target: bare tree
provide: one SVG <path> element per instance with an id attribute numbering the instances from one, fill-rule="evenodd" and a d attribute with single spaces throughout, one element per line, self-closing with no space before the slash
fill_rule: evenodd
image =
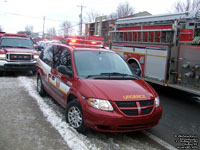
<path id="1" fill-rule="evenodd" d="M 112 13 L 107 17 L 110 19 L 114 19 L 121 18 L 131 15 L 135 12 L 135 9 L 131 6 L 129 6 L 131 5 L 127 2 L 123 3 L 120 3 L 117 8 L 116 10 L 117 11 Z"/>
<path id="2" fill-rule="evenodd" d="M 130 5 L 128 2 L 124 2 L 126 3 L 122 3 L 118 5 L 116 13 L 117 13 L 117 18 L 119 18 L 131 15 L 135 12 L 133 11 L 135 11 L 133 7 L 131 6 Z"/>
<path id="3" fill-rule="evenodd" d="M 61 28 L 63 29 L 60 29 L 64 31 L 63 32 L 65 37 L 71 35 L 73 31 L 71 22 L 69 21 L 65 21 L 61 24 Z"/>
<path id="4" fill-rule="evenodd" d="M 109 16 L 108 14 L 108 19 L 117 19 L 118 17 L 116 12 L 111 13 Z"/>
<path id="5" fill-rule="evenodd" d="M 27 25 L 26 24 L 25 29 L 26 34 L 30 36 L 32 34 L 33 30 L 33 26 L 31 25 Z"/>
<path id="6" fill-rule="evenodd" d="M 92 9 L 91 11 L 86 13 L 87 15 L 88 16 L 83 19 L 87 22 L 94 22 L 96 17 L 98 17 L 102 15 L 98 12 Z"/>
<path id="7" fill-rule="evenodd" d="M 51 27 L 53 28 L 49 28 L 47 31 L 47 36 L 50 38 L 56 35 L 56 32 L 55 27 Z"/>
<path id="8" fill-rule="evenodd" d="M 184 1 L 182 0 L 180 1 L 179 1 L 174 4 L 174 8 L 176 12 L 180 12 L 191 11 L 200 11 L 200 0 L 188 0 Z"/>

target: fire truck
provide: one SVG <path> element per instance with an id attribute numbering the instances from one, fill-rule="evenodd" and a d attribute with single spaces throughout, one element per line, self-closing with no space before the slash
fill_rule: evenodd
<path id="1" fill-rule="evenodd" d="M 120 19 L 116 21 L 115 28 L 111 33 L 112 37 L 110 48 L 120 54 L 135 71 L 135 72 L 143 77 L 147 81 L 158 84 L 175 88 L 191 93 L 195 94 L 200 95 L 200 14 L 197 12 L 184 12 L 180 13 L 168 14 L 160 15 L 156 15 L 141 17 L 130 18 Z"/>

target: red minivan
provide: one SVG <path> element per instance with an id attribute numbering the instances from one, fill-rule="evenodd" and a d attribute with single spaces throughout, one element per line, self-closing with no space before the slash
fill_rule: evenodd
<path id="1" fill-rule="evenodd" d="M 81 133 L 85 132 L 87 127 L 104 132 L 127 132 L 148 129 L 158 124 L 162 114 L 162 110 L 158 95 L 150 85 L 138 77 L 121 57 L 116 53 L 110 50 L 93 48 L 73 48 L 69 46 L 60 44 L 49 44 L 49 46 L 41 52 L 39 59 L 37 61 L 37 90 L 40 95 L 44 96 L 46 92 L 54 98 L 60 105 L 66 109 L 66 120 L 69 124 L 71 126 Z"/>

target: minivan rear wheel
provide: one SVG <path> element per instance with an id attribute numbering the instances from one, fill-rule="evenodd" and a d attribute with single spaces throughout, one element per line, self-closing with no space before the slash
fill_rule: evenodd
<path id="1" fill-rule="evenodd" d="M 40 75 L 38 75 L 37 80 L 37 89 L 38 93 L 42 96 L 45 96 L 46 93 L 42 83 L 42 79 L 41 79 Z"/>

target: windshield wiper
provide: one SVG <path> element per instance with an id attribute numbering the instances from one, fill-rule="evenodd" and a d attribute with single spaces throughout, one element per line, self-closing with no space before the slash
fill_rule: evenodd
<path id="1" fill-rule="evenodd" d="M 122 76 L 124 78 L 139 79 L 138 77 L 133 75 L 127 74 L 116 72 L 113 72 L 109 73 L 102 73 L 100 74 L 105 76 L 106 75 L 110 77 L 113 76 Z"/>
<path id="2" fill-rule="evenodd" d="M 105 78 L 111 78 L 109 79 L 113 78 L 117 78 L 115 77 L 120 78 L 118 77 L 122 78 L 121 77 L 125 79 L 137 79 L 135 80 L 139 79 L 137 76 L 126 74 L 115 72 L 111 72 L 113 73 L 102 73 L 98 75 L 89 75 L 86 77 L 87 79 L 90 78 L 94 79 Z"/>
<path id="3" fill-rule="evenodd" d="M 101 77 L 101 75 L 89 75 L 85 77 L 88 79 L 89 78 L 95 79 Z"/>
<path id="4" fill-rule="evenodd" d="M 133 75 L 127 74 L 116 72 L 112 72 L 110 73 L 102 73 L 99 75 L 103 75 L 114 76 L 133 76 Z M 135 77 L 136 76 L 134 76 L 134 77 Z"/>

